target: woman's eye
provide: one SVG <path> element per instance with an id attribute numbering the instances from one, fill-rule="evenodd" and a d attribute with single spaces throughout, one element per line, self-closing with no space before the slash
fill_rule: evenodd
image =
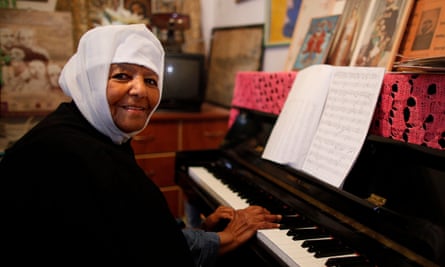
<path id="1" fill-rule="evenodd" d="M 114 74 L 112 77 L 112 78 L 120 80 L 126 80 L 130 79 L 130 76 L 126 75 L 128 74 L 122 73 L 116 73 L 118 74 Z"/>
<path id="2" fill-rule="evenodd" d="M 158 85 L 157 80 L 156 80 L 152 78 L 146 78 L 145 81 L 145 83 L 152 86 L 156 86 Z"/>

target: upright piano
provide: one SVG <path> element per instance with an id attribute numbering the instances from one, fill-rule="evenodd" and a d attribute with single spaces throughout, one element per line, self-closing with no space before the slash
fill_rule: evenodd
<path id="1" fill-rule="evenodd" d="M 219 205 L 226 205 L 238 209 L 251 205 L 260 205 L 277 214 L 282 214 L 284 218 L 280 229 L 259 230 L 253 240 L 246 245 L 258 262 L 250 266 L 433 266 L 445 266 L 445 151 L 392 139 L 369 133 L 357 158 L 342 187 L 334 187 L 306 173 L 298 171 L 286 165 L 278 164 L 260 157 L 278 115 L 239 107 L 239 113 L 230 128 L 221 147 L 217 149 L 178 152 L 176 156 L 175 177 L 177 183 L 183 188 L 188 200 L 204 215 L 209 214 Z"/>

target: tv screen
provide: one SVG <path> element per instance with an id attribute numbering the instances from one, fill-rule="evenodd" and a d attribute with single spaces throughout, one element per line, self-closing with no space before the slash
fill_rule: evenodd
<path id="1" fill-rule="evenodd" d="M 177 53 L 166 53 L 165 59 L 163 89 L 161 101 L 158 109 L 192 111 L 200 111 L 202 102 L 203 102 L 205 93 L 205 59 L 203 54 Z"/>

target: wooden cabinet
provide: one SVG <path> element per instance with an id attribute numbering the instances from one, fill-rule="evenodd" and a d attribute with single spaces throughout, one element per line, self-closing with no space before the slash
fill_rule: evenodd
<path id="1" fill-rule="evenodd" d="M 132 145 L 136 155 L 136 159 L 147 175 L 151 179 L 158 185 L 165 196 L 174 215 L 181 218 L 184 214 L 183 205 L 183 194 L 180 187 L 174 183 L 175 152 L 179 151 L 209 149 L 218 148 L 223 140 L 228 128 L 229 111 L 230 110 L 204 103 L 200 112 L 157 111 L 151 119 L 149 124 L 145 130 L 133 138 Z"/>

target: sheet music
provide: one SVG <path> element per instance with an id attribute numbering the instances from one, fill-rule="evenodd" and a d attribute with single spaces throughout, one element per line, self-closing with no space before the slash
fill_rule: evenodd
<path id="1" fill-rule="evenodd" d="M 262 157 L 276 162 L 287 164 L 298 170 L 306 172 L 336 187 L 341 187 L 342 183 L 352 166 L 362 146 L 368 131 L 379 95 L 385 69 L 374 67 L 344 67 L 324 65 L 314 65 L 298 73 L 297 78 L 289 95 L 282 112 L 279 116 Z M 300 130 L 308 125 L 309 129 Z M 325 92 L 325 97 L 321 96 Z"/>
<path id="2" fill-rule="evenodd" d="M 270 135 L 262 157 L 274 161 L 278 163 L 291 165 L 297 169 L 301 169 L 311 142 L 319 123 L 319 121 L 328 92 L 329 84 L 329 78 L 331 74 L 331 68 L 327 65 L 316 65 L 319 67 L 308 67 L 298 72 L 296 78 L 288 95 L 284 105 L 275 125 Z M 317 83 L 313 78 L 317 77 Z"/>
<path id="3" fill-rule="evenodd" d="M 379 94 L 383 78 L 384 70 L 377 68 L 359 68 L 343 67 L 335 70 L 330 85 L 327 101 L 316 133 L 313 140 L 302 169 L 316 177 L 337 187 L 340 187 L 352 166 L 362 146 L 368 132 Z"/>

